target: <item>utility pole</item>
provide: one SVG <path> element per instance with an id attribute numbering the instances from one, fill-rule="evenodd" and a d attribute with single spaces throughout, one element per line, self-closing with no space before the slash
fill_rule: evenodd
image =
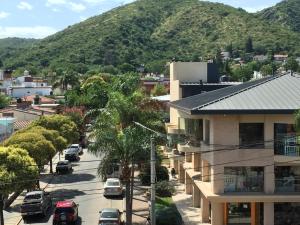
<path id="1" fill-rule="evenodd" d="M 155 164 L 155 152 L 154 139 L 155 138 L 151 137 L 151 209 L 150 213 L 151 225 L 155 225 L 156 224 L 155 207 L 155 183 L 156 179 Z"/>

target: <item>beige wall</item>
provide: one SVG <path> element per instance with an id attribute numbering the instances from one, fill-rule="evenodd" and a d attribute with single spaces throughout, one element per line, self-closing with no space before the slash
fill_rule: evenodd
<path id="1" fill-rule="evenodd" d="M 170 78 L 171 82 L 175 80 L 191 82 L 199 82 L 199 80 L 202 80 L 203 82 L 207 82 L 207 62 L 174 62 L 170 64 Z"/>
<path id="2" fill-rule="evenodd" d="M 16 121 L 31 121 L 39 118 L 41 116 L 37 115 L 36 115 L 32 113 L 28 113 L 20 111 L 14 110 L 10 110 L 13 112 L 14 116 L 15 119 L 16 117 Z M 1 112 L 1 116 L 2 118 L 2 114 Z"/>

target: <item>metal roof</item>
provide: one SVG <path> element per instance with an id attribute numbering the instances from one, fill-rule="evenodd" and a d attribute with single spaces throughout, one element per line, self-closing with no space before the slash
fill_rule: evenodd
<path id="1" fill-rule="evenodd" d="M 300 74 L 295 74 L 293 75 L 287 74 L 282 76 L 270 77 L 265 78 L 221 89 L 186 98 L 170 103 L 172 107 L 177 108 L 190 114 L 220 114 L 227 113 L 250 114 L 263 114 L 294 113 L 295 110 L 300 109 Z"/>

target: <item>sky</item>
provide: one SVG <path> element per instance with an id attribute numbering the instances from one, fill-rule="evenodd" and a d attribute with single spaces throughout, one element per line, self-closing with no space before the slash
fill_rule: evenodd
<path id="1" fill-rule="evenodd" d="M 0 38 L 11 37 L 34 38 L 42 38 L 55 33 L 71 25 L 82 21 L 92 16 L 98 15 L 111 9 L 134 1 L 135 0 L 0 0 Z M 281 0 L 209 0 L 213 2 L 219 2 L 236 7 L 240 7 L 250 12 L 255 12 L 274 5 Z"/>

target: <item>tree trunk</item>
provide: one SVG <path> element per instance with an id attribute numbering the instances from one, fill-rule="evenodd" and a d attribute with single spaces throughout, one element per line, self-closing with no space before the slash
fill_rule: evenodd
<path id="1" fill-rule="evenodd" d="M 4 198 L 2 194 L 0 194 L 0 225 L 4 225 L 4 217 L 3 213 L 4 205 Z"/>
<path id="2" fill-rule="evenodd" d="M 50 157 L 50 173 L 53 174 L 53 168 L 52 157 Z"/>
<path id="3" fill-rule="evenodd" d="M 132 223 L 132 213 L 130 209 L 130 204 L 131 206 L 130 201 L 130 180 L 128 180 L 130 179 L 126 180 L 126 191 L 125 195 L 126 201 L 126 225 L 131 225 Z"/>

